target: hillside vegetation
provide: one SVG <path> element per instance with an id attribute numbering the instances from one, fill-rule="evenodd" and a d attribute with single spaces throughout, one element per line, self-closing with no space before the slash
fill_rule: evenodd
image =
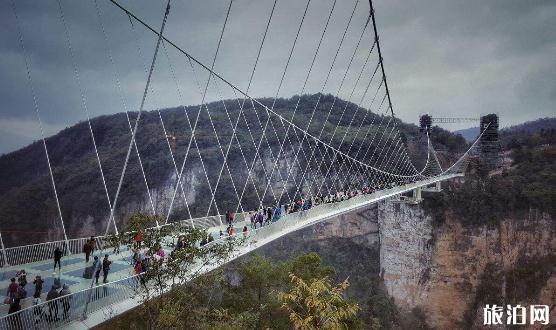
<path id="1" fill-rule="evenodd" d="M 188 212 L 181 204 L 182 199 L 179 195 L 171 219 L 178 219 L 203 216 L 207 213 L 209 190 L 199 162 L 201 156 L 211 184 L 215 185 L 223 159 L 218 143 L 226 150 L 232 135 L 233 125 L 238 117 L 237 139 L 233 141 L 227 160 L 235 183 L 240 190 L 247 180 L 247 167 L 242 157 L 242 152 L 250 166 L 256 153 L 256 145 L 263 134 L 262 129 L 268 117 L 267 112 L 259 107 L 255 109 L 247 101 L 240 117 L 240 110 L 243 100 L 225 100 L 208 104 L 200 113 L 198 125 L 185 168 L 185 183 L 190 204 Z M 0 193 L 3 197 L 0 201 L 1 232 L 8 246 L 62 239 L 60 223 L 42 143 L 38 141 L 28 146 L 0 157 Z M 104 232 L 110 211 L 87 123 L 81 122 L 46 139 L 68 237 L 80 237 Z M 420 140 L 418 128 L 395 119 L 387 126 L 388 118 L 356 109 L 356 105 L 340 100 L 335 101 L 331 95 L 321 95 L 308 131 L 317 137 L 322 130 L 322 139 L 354 156 L 362 143 L 364 132 L 369 131 L 369 136 L 380 136 L 387 127 L 398 126 L 402 140 L 411 145 Z M 150 190 L 156 194 L 155 207 L 161 212 L 167 209 L 164 200 L 175 183 L 175 172 L 168 142 L 164 135 L 158 112 L 153 110 L 142 114 L 136 140 Z M 117 189 L 131 135 L 126 115 L 120 113 L 93 118 L 91 122 L 109 195 L 112 201 Z M 115 215 L 119 226 L 123 226 L 128 215 L 139 210 L 148 211 L 145 185 L 135 150 L 131 154 Z M 190 142 L 191 128 L 199 111 L 200 106 L 188 106 L 161 110 L 160 114 L 168 134 L 177 136 L 174 156 L 179 169 Z M 269 147 L 276 156 L 284 139 L 285 127 L 278 117 L 271 115 L 254 174 L 262 183 L 257 189 L 263 190 L 262 161 L 271 163 Z M 305 128 L 319 98 L 318 94 L 276 100 L 275 111 L 290 119 L 298 102 L 294 123 L 300 127 Z M 230 174 L 225 169 L 215 195 L 222 214 L 228 208 L 235 210 L 238 201 L 232 188 Z M 449 153 L 465 150 L 465 140 L 438 128 L 433 134 L 436 147 Z M 285 146 L 288 158 L 293 158 L 303 136 L 290 130 Z M 242 203 L 247 210 L 256 207 L 257 202 L 253 185 L 249 185 Z M 305 140 L 298 160 L 304 167 L 312 146 Z M 291 176 L 288 189 L 300 182 L 299 177 Z M 260 99 L 262 103 L 272 105 L 272 99 Z M 370 156 L 377 143 L 368 146 L 366 141 Z M 385 138 L 380 145 L 386 145 L 391 142 Z M 210 214 L 218 213 L 213 204 Z M 137 114 L 133 112 L 130 116 L 132 123 Z M 326 116 L 334 103 L 331 115 Z M 409 148 L 418 154 L 418 148 Z M 274 174 L 273 181 L 280 181 Z M 218 142 L 214 131 L 218 133 Z"/>
<path id="2" fill-rule="evenodd" d="M 448 207 L 468 225 L 478 225 L 486 222 L 492 225 L 496 225 L 503 219 L 512 215 L 527 213 L 530 209 L 534 209 L 549 213 L 552 219 L 556 219 L 556 162 L 556 119 L 541 119 L 502 131 L 501 136 L 502 151 L 501 168 L 492 173 L 483 171 L 479 158 L 470 167 L 464 183 L 456 185 L 445 194 L 427 196 L 424 206 L 433 214 L 441 215 Z"/>

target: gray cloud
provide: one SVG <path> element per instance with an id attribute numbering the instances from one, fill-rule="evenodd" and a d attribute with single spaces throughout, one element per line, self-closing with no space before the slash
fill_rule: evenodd
<path id="1" fill-rule="evenodd" d="M 556 86 L 553 75 L 556 70 L 556 3 L 549 1 L 388 1 L 374 2 L 384 59 L 396 115 L 406 121 L 416 122 L 419 114 L 427 112 L 437 116 L 475 116 L 482 113 L 499 112 L 503 126 L 555 114 Z M 126 16 L 106 0 L 97 0 L 102 13 L 101 18 L 108 35 L 108 44 L 104 39 L 93 1 L 62 1 L 87 108 L 91 116 L 119 112 L 138 108 L 146 77 L 146 68 L 151 58 L 156 38 L 137 23 L 133 32 Z M 57 129 L 86 119 L 56 0 L 43 1 L 15 1 L 22 26 L 41 114 L 50 135 Z M 22 52 L 18 44 L 16 24 L 9 0 L 0 1 L 0 55 L 2 59 L 0 63 L 0 154 L 20 147 L 39 137 Z M 235 0 L 215 68 L 224 77 L 245 90 L 273 1 Z M 174 1 L 165 35 L 205 63 L 210 64 L 228 5 L 228 1 L 210 0 L 193 3 Z M 279 0 L 250 92 L 255 97 L 274 95 L 305 5 L 305 1 Z M 146 107 L 150 109 L 201 102 L 201 96 L 193 74 L 183 56 L 171 48 L 160 53 Z M 328 0 L 313 0 L 279 96 L 289 96 L 300 91 L 332 1 Z M 337 7 L 305 92 L 316 92 L 320 90 L 355 0 L 338 0 Z M 361 0 L 325 92 L 336 93 L 354 47 L 368 14 L 368 2 Z M 368 29 L 339 95 L 346 100 L 354 89 L 352 101 L 358 102 L 367 81 L 355 82 L 372 41 L 372 29 Z M 160 26 L 165 1 L 128 1 L 121 2 L 156 28 Z M 220 92 L 211 84 L 207 97 L 208 101 L 236 95 L 220 81 Z M 207 80 L 207 73 L 195 66 L 198 81 L 202 84 Z M 376 62 L 365 69 L 364 76 L 368 79 Z M 117 70 L 109 62 L 107 48 L 112 53 Z M 179 92 L 172 77 L 170 64 L 176 74 Z M 123 94 L 116 87 L 116 78 L 121 82 Z M 7 129 L 13 123 L 19 130 Z"/>

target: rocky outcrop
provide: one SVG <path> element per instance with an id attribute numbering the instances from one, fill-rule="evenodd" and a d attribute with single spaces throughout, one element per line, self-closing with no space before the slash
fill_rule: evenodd
<path id="1" fill-rule="evenodd" d="M 432 240 L 433 234 L 431 218 L 425 215 L 419 205 L 415 205 L 385 201 L 378 204 L 378 220 L 380 228 L 380 260 L 381 276 L 389 295 L 393 296 L 399 306 L 408 309 L 413 306 L 420 305 L 426 300 L 427 291 L 422 289 L 427 283 L 431 272 L 432 250 Z"/>
<path id="2" fill-rule="evenodd" d="M 402 310 L 409 310 L 414 307 L 419 307 L 425 311 L 429 325 L 439 329 L 450 328 L 465 328 L 471 325 L 481 326 L 483 301 L 477 300 L 484 296 L 485 282 L 485 273 L 493 269 L 499 269 L 495 276 L 500 286 L 500 301 L 490 302 L 504 305 L 507 299 L 525 306 L 532 304 L 544 304 L 556 307 L 556 276 L 552 266 L 541 267 L 543 261 L 549 260 L 556 251 L 556 233 L 553 222 L 548 215 L 537 212 L 505 219 L 495 229 L 484 226 L 463 227 L 456 215 L 447 213 L 445 223 L 434 228 L 432 220 L 418 205 L 398 204 L 384 202 L 379 205 L 381 275 L 387 290 Z M 518 275 L 527 270 L 527 265 L 533 265 L 541 274 L 525 274 L 522 280 Z M 551 322 L 556 322 L 556 308 L 552 308 Z M 523 294 L 515 294 L 521 285 L 527 288 Z M 511 275 L 514 283 L 507 283 Z M 520 283 L 521 280 L 535 283 Z"/>

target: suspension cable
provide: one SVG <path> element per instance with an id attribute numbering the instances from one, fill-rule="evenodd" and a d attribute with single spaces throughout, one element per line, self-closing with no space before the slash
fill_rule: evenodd
<path id="1" fill-rule="evenodd" d="M 159 37 L 158 37 L 152 61 L 150 67 L 149 72 L 141 101 L 139 110 L 136 118 L 130 143 L 129 144 L 123 168 L 118 185 L 113 205 L 108 223 L 105 234 L 107 234 L 110 227 L 110 221 L 112 221 L 115 229 L 115 233 L 118 234 L 118 229 L 115 220 L 114 215 L 114 211 L 116 208 L 117 202 L 127 168 L 131 151 L 136 135 L 147 95 L 149 88 L 157 57 L 161 41 L 162 41 L 162 34 L 164 30 L 170 10 L 170 0 L 168 0 L 167 3 L 160 31 Z M 159 225 L 157 220 L 157 227 Z"/>
<path id="2" fill-rule="evenodd" d="M 16 20 L 16 24 L 18 32 L 18 36 L 19 44 L 22 50 L 26 69 L 27 80 L 31 93 L 33 101 L 33 105 L 40 130 L 41 138 L 47 162 L 49 173 L 54 194 L 60 222 L 66 246 L 66 252 L 71 254 L 68 239 L 66 232 L 61 208 L 58 194 L 51 164 L 50 157 L 47 146 L 46 141 L 43 124 L 40 114 L 40 110 L 39 106 L 38 97 L 34 87 L 31 71 L 31 67 L 24 41 L 23 31 L 17 11 L 16 7 L 15 0 L 11 0 L 12 10 Z"/>

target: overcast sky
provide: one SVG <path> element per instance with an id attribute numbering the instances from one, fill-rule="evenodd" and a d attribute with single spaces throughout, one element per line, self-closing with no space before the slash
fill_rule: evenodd
<path id="1" fill-rule="evenodd" d="M 395 114 L 404 121 L 417 123 L 419 114 L 426 113 L 439 117 L 473 117 L 492 112 L 499 113 L 502 127 L 538 118 L 556 115 L 556 1 L 441 1 L 375 0 L 374 5 L 386 72 Z M 99 15 L 93 0 L 61 0 L 61 13 L 57 0 L 31 1 L 16 0 L 16 9 L 30 65 L 32 84 L 47 136 L 87 118 L 100 115 L 138 109 L 146 80 L 146 70 L 153 54 L 156 40 L 153 34 L 137 24 L 132 27 L 126 16 L 107 0 L 97 0 Z M 0 154 L 14 150 L 40 138 L 23 52 L 18 40 L 19 31 L 10 0 L 0 0 Z M 221 76 L 245 90 L 274 0 L 234 0 L 215 69 Z M 210 66 L 229 2 L 225 0 L 173 1 L 165 35 L 202 62 Z M 377 62 L 375 49 L 367 66 L 362 67 L 374 39 L 371 24 L 364 30 L 369 11 L 368 0 L 360 0 L 331 74 L 324 91 L 358 103 Z M 278 0 L 249 94 L 256 97 L 274 96 L 306 4 L 305 0 Z M 145 109 L 201 103 L 200 86 L 206 84 L 207 72 L 196 65 L 191 67 L 181 54 L 169 47 L 160 51 Z M 333 0 L 312 0 L 279 95 L 287 97 L 300 93 Z M 320 92 L 356 0 L 338 0 L 304 93 Z M 165 4 L 164 0 L 122 1 L 123 4 L 158 30 L 162 20 Z M 235 96 L 232 89 L 220 80 L 208 86 L 207 101 Z M 62 12 L 69 31 L 69 43 L 60 17 Z M 342 85 L 342 79 L 353 52 L 355 56 Z M 469 127 L 465 125 L 444 126 L 450 130 Z M 366 108 L 371 103 L 368 96 L 361 103 Z M 355 46 L 362 32 L 363 38 L 357 51 Z M 361 71 L 363 79 L 356 79 Z M 68 46 L 74 51 L 73 59 Z"/>

